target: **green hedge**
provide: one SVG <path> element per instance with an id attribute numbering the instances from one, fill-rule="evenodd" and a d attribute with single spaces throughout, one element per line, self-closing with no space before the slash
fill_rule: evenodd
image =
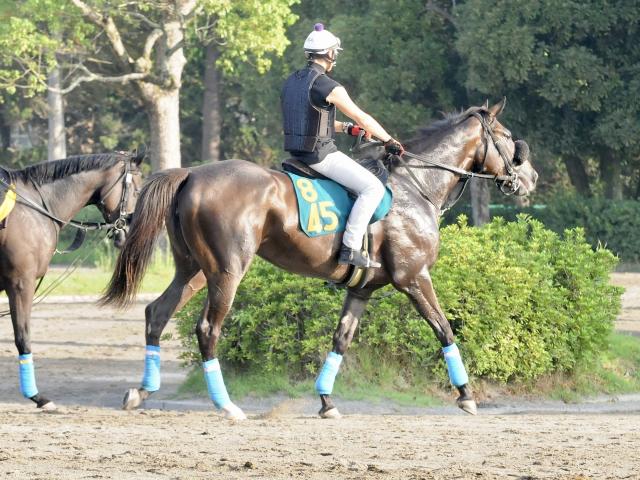
<path id="1" fill-rule="evenodd" d="M 491 209 L 491 217 L 499 216 L 511 221 L 515 220 L 518 214 L 525 213 L 539 220 L 548 228 L 558 233 L 562 233 L 566 229 L 578 227 L 584 228 L 586 239 L 593 247 L 604 245 L 615 254 L 619 256 L 622 261 L 632 263 L 640 263 L 640 201 L 634 200 L 613 201 L 603 198 L 586 198 L 575 195 L 561 195 L 550 200 L 546 205 L 519 209 L 509 205 L 493 205 Z M 444 225 L 455 223 L 457 218 L 461 214 L 470 215 L 470 205 L 459 204 L 444 216 Z"/>
<path id="2" fill-rule="evenodd" d="M 530 217 L 520 216 L 515 223 L 497 219 L 482 228 L 469 227 L 462 216 L 457 224 L 443 228 L 440 258 L 432 273 L 439 299 L 457 334 L 457 340 L 470 375 L 500 381 L 529 380 L 550 372 L 569 372 L 578 366 L 590 365 L 606 347 L 606 340 L 620 306 L 622 289 L 609 285 L 608 276 L 618 261 L 607 249 L 593 249 L 586 243 L 581 229 L 568 231 L 561 237 Z M 218 353 L 221 359 L 241 368 L 284 371 L 298 378 L 315 374 L 331 344 L 331 337 L 338 320 L 344 292 L 328 289 L 321 281 L 288 274 L 258 259 L 241 284 L 232 310 L 225 323 Z M 446 375 L 438 343 L 428 325 L 418 316 L 405 296 L 388 287 L 376 294 L 363 318 L 349 355 L 357 355 L 358 348 L 379 352 L 379 356 L 390 356 L 412 371 L 426 372 L 445 381 Z M 193 330 L 203 303 L 202 294 L 187 305 L 178 316 L 179 333 L 185 347 L 184 358 L 194 362 L 200 360 Z"/>

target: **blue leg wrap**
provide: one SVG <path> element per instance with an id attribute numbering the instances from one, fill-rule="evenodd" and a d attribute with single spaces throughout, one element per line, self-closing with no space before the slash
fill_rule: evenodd
<path id="1" fill-rule="evenodd" d="M 21 393 L 26 398 L 30 398 L 39 393 L 36 385 L 33 360 L 32 358 L 32 354 L 24 354 L 19 356 L 19 380 Z"/>
<path id="2" fill-rule="evenodd" d="M 160 356 L 160 347 L 158 346 L 147 345 L 145 353 L 145 367 L 142 382 L 142 388 L 150 392 L 154 392 L 159 390 L 161 385 L 160 370 L 160 365 L 161 361 Z"/>
<path id="3" fill-rule="evenodd" d="M 342 355 L 331 351 L 327 356 L 321 371 L 316 381 L 315 386 L 317 392 L 322 395 L 330 395 L 332 392 L 335 379 L 342 361 Z"/>
<path id="4" fill-rule="evenodd" d="M 203 365 L 204 373 L 209 395 L 215 406 L 219 409 L 223 408 L 232 402 L 231 401 L 224 383 L 220 365 L 218 359 L 216 358 L 202 363 Z"/>
<path id="5" fill-rule="evenodd" d="M 448 346 L 447 346 L 442 349 L 445 359 L 450 379 L 452 384 L 457 387 L 465 385 L 469 380 L 464 366 L 457 345 L 454 343 Z"/>

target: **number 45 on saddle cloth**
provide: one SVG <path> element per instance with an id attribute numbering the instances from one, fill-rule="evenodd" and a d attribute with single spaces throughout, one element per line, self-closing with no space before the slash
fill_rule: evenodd
<path id="1" fill-rule="evenodd" d="M 341 232 L 345 230 L 347 220 L 352 207 L 355 202 L 355 197 L 339 184 L 331 180 L 311 179 L 288 172 L 284 172 L 291 178 L 296 195 L 299 212 L 300 229 L 309 237 L 313 237 Z M 387 185 L 385 194 L 373 215 L 369 223 L 374 223 L 385 217 L 391 208 L 393 197 L 391 189 Z"/>

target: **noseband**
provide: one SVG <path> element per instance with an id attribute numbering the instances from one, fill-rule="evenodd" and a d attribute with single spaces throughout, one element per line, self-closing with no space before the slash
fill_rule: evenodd
<path id="1" fill-rule="evenodd" d="M 481 124 L 483 128 L 484 141 L 485 145 L 485 151 L 483 161 L 483 165 L 486 160 L 489 146 L 489 138 L 492 141 L 494 146 L 503 160 L 505 169 L 508 175 L 485 176 L 484 174 L 475 174 L 470 176 L 476 176 L 482 178 L 493 178 L 501 192 L 506 195 L 514 194 L 520 186 L 520 180 L 517 172 L 513 164 L 504 150 L 503 142 L 507 141 L 503 138 L 498 139 L 493 131 L 492 125 L 493 121 L 489 123 L 484 115 L 478 112 L 473 112 L 471 115 L 475 117 Z M 507 190 L 505 185 L 511 185 Z"/>
<path id="2" fill-rule="evenodd" d="M 106 207 L 105 201 L 110 195 L 118 183 L 122 181 L 121 196 L 119 206 L 119 216 L 113 223 L 104 225 L 105 227 L 109 227 L 114 230 L 114 233 L 121 231 L 124 231 L 132 212 L 127 212 L 126 208 L 129 198 L 129 194 L 131 190 L 133 175 L 130 164 L 130 160 L 128 159 L 124 161 L 125 168 L 121 174 L 107 190 L 98 204 L 98 207 L 102 209 Z"/>

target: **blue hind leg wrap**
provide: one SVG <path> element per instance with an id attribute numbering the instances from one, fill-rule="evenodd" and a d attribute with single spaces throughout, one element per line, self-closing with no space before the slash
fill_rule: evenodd
<path id="1" fill-rule="evenodd" d="M 160 358 L 160 346 L 147 345 L 145 353 L 145 367 L 142 382 L 142 388 L 149 392 L 154 392 L 159 390 L 161 385 L 160 370 L 161 359 Z"/>
<path id="2" fill-rule="evenodd" d="M 321 395 L 331 395 L 333 388 L 335 379 L 340 367 L 343 356 L 334 352 L 330 352 L 327 356 L 320 373 L 315 384 L 316 391 Z"/>
<path id="3" fill-rule="evenodd" d="M 30 398 L 38 394 L 35 378 L 34 366 L 32 354 L 19 355 L 19 380 L 21 393 L 26 398 Z"/>
<path id="4" fill-rule="evenodd" d="M 231 403 L 231 401 L 224 383 L 220 365 L 218 359 L 216 358 L 205 362 L 203 362 L 203 366 L 205 378 L 209 395 L 215 406 L 220 410 Z"/>
<path id="5" fill-rule="evenodd" d="M 469 379 L 462 361 L 460 353 L 456 344 L 454 343 L 442 349 L 447 366 L 449 376 L 452 384 L 457 387 L 463 386 L 468 383 Z"/>

